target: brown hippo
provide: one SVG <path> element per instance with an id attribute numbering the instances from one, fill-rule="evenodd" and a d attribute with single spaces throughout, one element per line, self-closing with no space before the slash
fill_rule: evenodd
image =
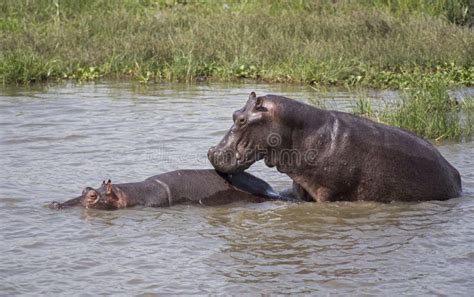
<path id="1" fill-rule="evenodd" d="M 83 190 L 82 195 L 62 203 L 52 202 L 48 207 L 59 209 L 72 206 L 80 206 L 97 209 L 112 210 L 139 205 L 154 207 L 162 207 L 193 202 L 203 205 L 220 205 L 237 201 L 260 202 L 268 200 L 293 200 L 275 192 L 268 183 L 248 173 L 241 173 L 230 175 L 220 173 L 212 170 L 178 170 L 150 177 L 140 182 L 117 184 L 112 184 L 110 179 L 106 184 L 105 180 L 98 189 L 87 187 Z"/>
<path id="2" fill-rule="evenodd" d="M 277 170 L 288 175 L 293 181 L 293 193 L 303 199 L 318 201 L 359 200 L 371 200 L 385 202 L 397 200 L 404 201 L 443 200 L 459 196 L 461 192 L 461 180 L 458 171 L 448 163 L 431 143 L 408 131 L 378 123 L 365 118 L 342 112 L 324 110 L 284 97 L 272 95 L 258 97 L 252 92 L 245 106 L 233 113 L 233 125 L 218 145 L 209 149 L 208 158 L 216 170 L 227 173 L 242 172 L 258 160 L 263 159 L 268 167 L 276 166 Z"/>

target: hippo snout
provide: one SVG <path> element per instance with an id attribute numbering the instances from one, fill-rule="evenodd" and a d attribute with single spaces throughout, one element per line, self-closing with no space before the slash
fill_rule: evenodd
<path id="1" fill-rule="evenodd" d="M 208 150 L 207 154 L 208 160 L 212 163 L 210 164 L 214 165 L 214 160 L 216 152 L 216 148 L 215 146 L 211 146 Z"/>
<path id="2" fill-rule="evenodd" d="M 47 206 L 51 209 L 60 209 L 64 208 L 62 204 L 58 202 L 54 201 L 52 202 Z"/>
<path id="3" fill-rule="evenodd" d="M 232 154 L 231 151 L 222 150 L 215 146 L 213 146 L 208 149 L 208 158 L 213 167 L 218 171 L 226 173 L 230 173 L 231 170 L 232 172 L 233 166 L 231 165 L 235 165 L 235 159 Z"/>
<path id="4" fill-rule="evenodd" d="M 226 150 L 220 149 L 216 146 L 211 146 L 208 150 L 207 156 L 213 165 L 215 161 L 216 163 L 220 157 L 221 158 Z"/>
<path id="5" fill-rule="evenodd" d="M 218 160 L 222 159 L 223 152 L 222 151 L 217 149 L 216 146 L 211 146 L 208 150 L 207 156 L 211 164 L 218 169 L 220 161 Z"/>
<path id="6" fill-rule="evenodd" d="M 222 148 L 219 146 L 214 146 L 209 148 L 208 153 L 208 158 L 210 162 L 215 169 L 220 172 L 229 174 L 242 172 L 248 168 L 255 161 L 247 160 L 243 154 L 238 152 L 234 149 Z"/>

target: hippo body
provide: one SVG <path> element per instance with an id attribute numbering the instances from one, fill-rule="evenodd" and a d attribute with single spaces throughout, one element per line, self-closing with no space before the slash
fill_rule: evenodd
<path id="1" fill-rule="evenodd" d="M 101 187 L 95 189 L 87 187 L 83 191 L 82 195 L 62 203 L 54 202 L 50 204 L 50 208 L 63 208 L 73 206 L 82 206 L 89 208 L 112 210 L 140 205 L 151 207 L 164 207 L 178 204 L 191 203 L 198 203 L 202 205 L 221 205 L 237 201 L 260 202 L 271 200 L 293 200 L 275 192 L 268 183 L 248 173 L 241 173 L 230 175 L 219 173 L 214 170 L 179 170 L 153 176 L 140 182 L 117 184 L 112 185 L 111 181 L 102 183 Z"/>
<path id="2" fill-rule="evenodd" d="M 260 159 L 264 159 L 267 166 L 271 167 L 275 166 L 279 171 L 288 175 L 294 181 L 293 194 L 305 200 L 324 201 L 348 200 L 346 201 L 367 200 L 386 202 L 397 200 L 402 201 L 443 200 L 459 196 L 461 192 L 461 180 L 458 172 L 439 152 L 431 143 L 411 132 L 372 121 L 368 119 L 342 112 L 324 110 L 284 97 L 272 95 L 258 97 L 252 92 L 246 105 L 241 109 L 234 112 L 234 124 L 218 145 L 209 149 L 208 156 L 215 169 L 227 173 L 241 172 Z"/>

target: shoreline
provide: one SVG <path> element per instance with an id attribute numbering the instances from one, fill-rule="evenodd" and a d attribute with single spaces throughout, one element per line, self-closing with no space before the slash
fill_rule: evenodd
<path id="1" fill-rule="evenodd" d="M 232 2 L 224 5 L 211 2 L 193 3 L 169 1 L 65 1 L 57 2 L 4 0 L 0 5 L 0 82 L 4 84 L 24 84 L 62 79 L 85 81 L 101 79 L 127 79 L 144 83 L 160 81 L 193 83 L 197 81 L 230 82 L 245 79 L 270 83 L 292 83 L 319 86 L 339 86 L 400 89 L 416 85 L 422 80 L 443 80 L 447 85 L 474 86 L 474 28 L 469 27 L 471 8 L 461 0 L 450 0 L 451 6 L 444 6 L 441 2 L 423 1 L 413 2 L 398 0 L 389 5 L 382 1 L 290 1 Z"/>

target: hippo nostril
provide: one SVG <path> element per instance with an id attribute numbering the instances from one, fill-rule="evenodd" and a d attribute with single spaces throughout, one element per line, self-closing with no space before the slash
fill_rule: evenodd
<path id="1" fill-rule="evenodd" d="M 208 159 L 212 161 L 210 162 L 215 162 L 219 157 L 219 153 L 214 147 L 213 149 L 208 151 Z"/>

